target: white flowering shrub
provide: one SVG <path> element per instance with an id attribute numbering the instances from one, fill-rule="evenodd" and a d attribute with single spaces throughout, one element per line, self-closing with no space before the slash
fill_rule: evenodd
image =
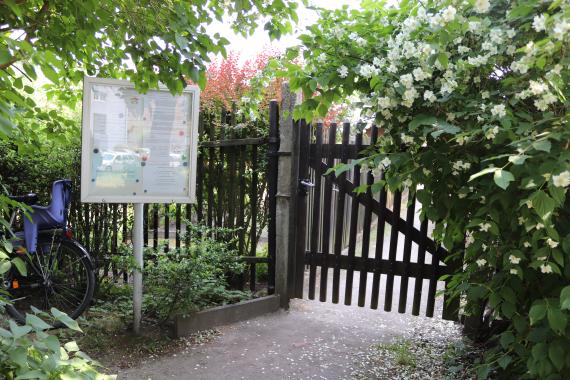
<path id="1" fill-rule="evenodd" d="M 330 106 L 359 93 L 366 114 L 385 130 L 385 134 L 363 162 L 374 168 L 386 166 L 385 180 L 373 187 L 386 186 L 392 190 L 409 185 L 422 185 L 416 195 L 422 206 L 421 217 L 436 221 L 435 238 L 464 262 L 463 270 L 453 275 L 447 290 L 451 295 L 466 297 L 466 313 L 477 314 L 484 303 L 491 310 L 493 319 L 506 321 L 507 327 L 492 337 L 485 364 L 479 367 L 479 377 L 484 378 L 497 370 L 511 378 L 568 379 L 570 374 L 570 204 L 566 196 L 570 180 L 570 1 L 486 1 L 400 1 L 400 9 L 387 8 L 381 1 L 365 0 L 359 10 L 322 11 L 320 21 L 300 38 L 304 45 L 288 52 L 289 60 L 302 53 L 304 65 L 286 64 L 291 86 L 304 92 L 306 99 L 295 111 L 295 117 L 310 119 L 324 115 Z"/>

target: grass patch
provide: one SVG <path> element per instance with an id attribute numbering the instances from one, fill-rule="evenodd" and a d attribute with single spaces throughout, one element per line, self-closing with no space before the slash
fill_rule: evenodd
<path id="1" fill-rule="evenodd" d="M 393 353 L 395 357 L 394 359 L 396 363 L 401 366 L 405 366 L 415 368 L 416 366 L 416 359 L 415 355 L 412 350 L 412 343 L 407 340 L 401 340 L 387 344 L 380 344 L 375 347 L 379 350 L 389 351 Z"/>

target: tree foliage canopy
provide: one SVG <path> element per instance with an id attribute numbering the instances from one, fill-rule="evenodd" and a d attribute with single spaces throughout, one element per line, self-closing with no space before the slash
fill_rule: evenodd
<path id="1" fill-rule="evenodd" d="M 252 34 L 261 19 L 265 22 L 265 29 L 273 39 L 291 31 L 291 22 L 296 20 L 297 3 L 287 0 L 244 0 L 234 1 L 212 0 L 81 0 L 1 0 L 0 8 L 0 137 L 10 136 L 22 144 L 39 143 L 37 138 L 41 130 L 55 136 L 72 123 L 55 110 L 50 112 L 37 105 L 30 95 L 34 93 L 34 83 L 40 71 L 51 83 L 48 94 L 73 105 L 79 92 L 70 90 L 79 84 L 85 75 L 131 79 L 141 92 L 157 86 L 159 82 L 163 83 L 173 92 L 183 91 L 187 77 L 204 88 L 206 79 L 205 70 L 210 54 L 226 54 L 227 39 L 209 28 L 216 21 L 231 22 L 234 30 L 244 35 Z"/>

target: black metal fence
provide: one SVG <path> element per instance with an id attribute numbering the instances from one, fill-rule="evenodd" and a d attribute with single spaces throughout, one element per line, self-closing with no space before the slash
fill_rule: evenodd
<path id="1" fill-rule="evenodd" d="M 249 267 L 248 274 L 243 277 L 241 287 L 249 286 L 250 290 L 257 291 L 264 287 L 270 295 L 274 291 L 274 245 L 269 239 L 268 229 L 276 229 L 269 221 L 270 191 L 275 191 L 277 176 L 277 157 L 274 153 L 278 150 L 277 111 L 277 102 L 270 102 L 270 120 L 254 122 L 240 121 L 237 112 L 202 113 L 200 117 L 199 134 L 199 149 L 197 163 L 196 204 L 144 204 L 144 245 L 150 248 L 167 251 L 184 247 L 190 240 L 190 224 L 227 229 L 233 237 L 233 243 L 240 257 Z M 100 275 L 128 281 L 127 275 L 116 270 L 111 259 L 131 241 L 133 209 L 131 204 L 82 204 L 77 193 L 70 210 L 70 221 L 77 239 L 83 243 L 97 261 Z M 74 189 L 79 189 L 79 179 Z"/>

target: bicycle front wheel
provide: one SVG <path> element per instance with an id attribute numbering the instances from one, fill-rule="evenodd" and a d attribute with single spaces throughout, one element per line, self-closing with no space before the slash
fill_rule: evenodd
<path id="1" fill-rule="evenodd" d="M 95 290 L 95 277 L 92 263 L 85 249 L 76 241 L 63 238 L 56 234 L 49 234 L 38 237 L 37 252 L 29 255 L 27 262 L 28 275 L 24 276 L 14 273 L 9 290 L 12 305 L 7 306 L 8 313 L 19 323 L 24 323 L 26 313 L 32 313 L 32 306 L 43 311 L 48 311 L 53 307 L 64 312 L 74 319 L 80 316 L 90 304 Z M 61 327 L 58 323 L 55 327 Z"/>

